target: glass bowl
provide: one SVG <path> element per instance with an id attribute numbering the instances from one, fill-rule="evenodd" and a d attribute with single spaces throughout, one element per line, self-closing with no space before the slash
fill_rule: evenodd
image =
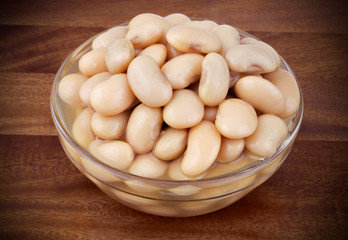
<path id="1" fill-rule="evenodd" d="M 237 201 L 268 179 L 278 170 L 290 152 L 300 127 L 303 115 L 303 97 L 299 83 L 289 65 L 281 57 L 281 68 L 290 72 L 296 79 L 300 94 L 300 105 L 296 115 L 286 120 L 289 130 L 288 136 L 278 149 L 274 156 L 267 158 L 257 158 L 248 152 L 244 153 L 242 160 L 225 165 L 222 174 L 198 180 L 189 180 L 181 181 L 150 179 L 134 175 L 124 171 L 112 168 L 100 161 L 89 153 L 83 147 L 79 146 L 72 136 L 71 131 L 73 120 L 81 109 L 73 108 L 61 100 L 57 92 L 59 82 L 66 74 L 78 72 L 78 61 L 85 53 L 91 50 L 91 44 L 98 34 L 83 43 L 69 55 L 59 68 L 54 80 L 50 98 L 50 103 L 52 118 L 58 132 L 58 136 L 62 147 L 73 164 L 99 188 L 108 195 L 119 202 L 134 209 L 154 215 L 173 217 L 183 217 L 201 215 L 221 209 Z M 257 38 L 250 34 L 238 29 L 242 38 L 248 37 Z"/>

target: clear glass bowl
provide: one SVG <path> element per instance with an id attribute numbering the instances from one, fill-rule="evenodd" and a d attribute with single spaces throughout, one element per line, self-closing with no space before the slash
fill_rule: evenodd
<path id="1" fill-rule="evenodd" d="M 237 170 L 231 165 L 231 171 L 219 176 L 197 180 L 179 181 L 151 179 L 138 176 L 110 167 L 97 159 L 76 143 L 71 133 L 72 122 L 78 111 L 69 106 L 60 99 L 57 92 L 59 82 L 64 76 L 70 73 L 78 72 L 77 62 L 85 53 L 91 50 L 91 43 L 98 36 L 96 35 L 82 44 L 69 55 L 60 67 L 55 77 L 52 88 L 50 102 L 52 118 L 57 129 L 59 138 L 62 146 L 72 163 L 98 187 L 109 196 L 126 205 L 137 210 L 155 215 L 175 217 L 183 217 L 201 215 L 221 209 L 235 202 L 264 182 L 275 173 L 285 160 L 289 153 L 299 130 L 303 115 L 303 98 L 300 86 L 292 70 L 286 62 L 281 57 L 281 68 L 285 69 L 294 75 L 300 91 L 300 105 L 296 114 L 291 118 L 286 120 L 289 127 L 289 133 L 286 139 L 278 149 L 276 154 L 271 157 L 258 159 L 251 164 Z M 257 38 L 250 34 L 238 29 L 242 38 L 247 37 Z"/>

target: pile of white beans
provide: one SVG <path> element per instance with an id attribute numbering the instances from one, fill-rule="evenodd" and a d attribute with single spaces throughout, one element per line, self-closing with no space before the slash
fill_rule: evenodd
<path id="1" fill-rule="evenodd" d="M 296 80 L 289 72 L 280 68 L 281 59 L 272 47 L 265 43 L 249 37 L 241 39 L 238 31 L 230 25 L 220 25 L 210 20 L 192 21 L 185 15 L 176 13 L 163 17 L 154 14 L 146 13 L 135 16 L 127 26 L 115 26 L 94 39 L 91 50 L 81 57 L 78 64 L 79 72 L 68 74 L 61 79 L 58 89 L 58 94 L 63 101 L 81 110 L 74 121 L 72 128 L 72 134 L 76 142 L 105 164 L 143 177 L 179 180 L 199 179 L 212 174 L 217 165 L 237 161 L 246 152 L 251 153 L 261 158 L 273 156 L 289 132 L 284 120 L 293 116 L 299 108 L 300 96 Z"/>

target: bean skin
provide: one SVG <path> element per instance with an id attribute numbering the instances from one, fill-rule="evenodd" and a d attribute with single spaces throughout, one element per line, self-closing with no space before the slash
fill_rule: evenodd
<path id="1" fill-rule="evenodd" d="M 219 52 L 221 48 L 221 45 L 218 39 L 211 33 L 203 29 L 195 27 L 189 26 L 180 25 L 172 28 L 168 31 L 166 36 L 168 43 L 178 50 L 184 52 L 208 53 L 213 52 Z"/>
<path id="2" fill-rule="evenodd" d="M 170 126 L 174 128 L 181 129 L 188 128 L 194 126 L 199 123 L 202 119 L 204 115 L 204 106 L 196 93 L 190 90 L 186 89 L 182 89 L 174 91 L 173 97 L 169 103 L 164 107 L 163 112 L 163 118 L 166 123 Z"/>
<path id="3" fill-rule="evenodd" d="M 136 96 L 140 101 L 151 107 L 158 107 L 163 106 L 171 100 L 172 96 L 172 89 L 171 85 L 167 79 L 161 71 L 159 67 L 153 58 L 149 56 L 143 55 L 145 56 L 139 56 L 132 61 L 129 66 L 127 73 L 129 85 Z"/>
<path id="4" fill-rule="evenodd" d="M 109 116 L 115 115 L 120 113 L 127 109 L 131 105 L 135 99 L 135 97 L 132 91 L 129 86 L 126 74 L 114 74 L 107 80 L 100 83 L 93 88 L 90 99 L 92 107 L 98 112 L 104 115 Z"/>
<path id="5" fill-rule="evenodd" d="M 161 108 L 155 108 L 149 107 L 142 103 L 135 108 L 131 114 L 128 123 L 126 133 L 126 138 L 127 142 L 131 145 L 136 153 L 140 154 L 147 153 L 151 151 L 159 135 L 163 120 L 162 116 L 162 112 Z"/>
<path id="6" fill-rule="evenodd" d="M 220 149 L 221 137 L 214 124 L 209 121 L 204 120 L 194 127 L 190 129 L 188 137 L 188 142 L 187 149 L 182 160 L 181 168 L 184 174 L 190 177 L 194 177 L 199 175 L 203 173 L 212 165 L 216 158 Z"/>

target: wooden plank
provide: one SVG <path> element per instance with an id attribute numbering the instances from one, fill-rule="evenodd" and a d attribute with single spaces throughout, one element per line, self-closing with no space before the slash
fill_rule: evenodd
<path id="1" fill-rule="evenodd" d="M 57 137 L 51 136 L 4 136 L 0 137 L 0 172 L 0 238 L 40 239 L 73 239 L 88 238 L 109 239 L 113 237 L 120 239 L 144 238 L 149 239 L 176 239 L 180 238 L 205 239 L 246 239 L 342 239 L 347 233 L 346 223 L 348 219 L 347 198 L 348 184 L 345 180 L 348 169 L 347 159 L 348 149 L 348 142 L 334 142 L 318 141 L 314 144 L 310 141 L 297 141 L 284 165 L 269 180 L 238 202 L 222 210 L 206 215 L 189 218 L 164 218 L 141 213 L 124 206 L 106 196 L 99 190 L 70 163 L 59 144 Z"/>
<path id="2" fill-rule="evenodd" d="M 0 41 L 0 71 L 13 72 L 47 73 L 56 73 L 58 70 L 61 64 L 72 51 L 85 41 L 99 32 L 103 31 L 103 28 L 89 27 L 59 27 L 51 26 L 47 27 L 43 26 L 8 26 L 0 25 L 0 32 L 2 37 L 2 41 Z"/>
<path id="3" fill-rule="evenodd" d="M 177 12 L 181 12 L 191 17 L 197 17 L 206 18 L 225 23 L 232 24 L 237 27 L 250 31 L 295 32 L 316 32 L 339 33 L 348 33 L 346 22 L 347 15 L 346 10 L 348 5 L 346 1 L 333 1 L 329 2 L 324 0 L 290 1 L 286 1 L 280 2 L 276 0 L 268 1 L 257 0 L 249 1 L 206 1 L 202 0 L 188 1 L 171 1 L 167 0 L 157 1 L 94 1 L 24 1 L 10 1 L 3 5 L 0 12 L 0 23 L 4 24 L 19 25 L 41 25 L 60 26 L 64 27 L 69 26 L 85 26 L 110 27 L 128 21 L 136 15 L 145 12 L 152 12 L 164 16 L 171 13 Z"/>
<path id="4" fill-rule="evenodd" d="M 41 73 L 30 74 L 28 73 L 0 73 L 1 82 L 0 83 L 0 102 L 1 106 L 0 111 L 0 134 L 29 135 L 55 135 L 57 134 L 50 115 L 50 92 L 55 74 Z"/>

